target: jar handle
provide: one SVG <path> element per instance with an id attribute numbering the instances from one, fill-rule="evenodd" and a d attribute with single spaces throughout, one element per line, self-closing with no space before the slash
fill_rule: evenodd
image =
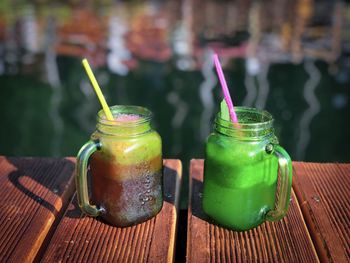
<path id="1" fill-rule="evenodd" d="M 89 140 L 86 144 L 82 146 L 77 156 L 76 176 L 75 177 L 78 202 L 78 203 L 81 210 L 88 215 L 95 217 L 99 215 L 103 212 L 103 208 L 99 208 L 89 203 L 88 189 L 87 180 L 87 173 L 88 161 L 91 155 L 96 151 L 101 149 L 102 145 L 100 141 L 95 141 Z"/>
<path id="2" fill-rule="evenodd" d="M 266 215 L 266 219 L 269 221 L 275 221 L 279 220 L 284 217 L 287 212 L 290 201 L 290 197 L 292 182 L 292 162 L 290 157 L 286 151 L 282 147 L 278 145 L 268 144 L 266 147 L 266 152 L 270 154 L 274 154 L 278 159 L 278 168 L 280 171 L 280 184 L 278 196 L 275 197 L 277 201 L 275 205 L 275 209 L 269 211 Z M 278 190 L 276 184 L 276 193 Z"/>

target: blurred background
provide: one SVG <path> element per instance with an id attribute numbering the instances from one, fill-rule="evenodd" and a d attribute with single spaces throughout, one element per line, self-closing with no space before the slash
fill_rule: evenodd
<path id="1" fill-rule="evenodd" d="M 182 207 L 186 207 L 188 175 L 188 165 L 191 158 L 203 158 L 205 140 L 211 130 L 213 117 L 217 111 L 222 95 L 212 63 L 213 51 L 219 54 L 235 105 L 242 105 L 260 108 L 271 112 L 275 120 L 275 132 L 293 160 L 321 162 L 350 162 L 349 146 L 350 124 L 350 2 L 324 0 L 320 1 L 304 0 L 225 1 L 195 0 L 141 1 L 92 0 L 88 1 L 72 0 L 59 1 L 49 0 L 0 0 L 0 154 L 11 156 L 75 156 L 79 149 L 95 129 L 95 118 L 100 106 L 81 64 L 82 57 L 88 58 L 109 104 L 130 104 L 148 107 L 154 114 L 153 125 L 162 137 L 164 158 L 181 158 L 184 168 Z"/>

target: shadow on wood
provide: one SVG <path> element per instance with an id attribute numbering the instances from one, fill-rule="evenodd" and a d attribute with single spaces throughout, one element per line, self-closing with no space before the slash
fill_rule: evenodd
<path id="1" fill-rule="evenodd" d="M 40 262 L 63 262 L 67 261 L 74 262 L 173 262 L 174 257 L 178 212 L 179 195 L 182 172 L 182 166 L 180 160 L 164 160 L 164 198 L 163 207 L 159 214 L 148 221 L 132 226 L 123 228 L 117 227 L 113 227 L 99 219 L 85 216 L 81 213 L 76 202 L 76 197 L 69 205 L 68 211 L 60 222 Z"/>
<path id="2" fill-rule="evenodd" d="M 55 214 L 58 212 L 54 205 L 46 200 L 45 198 L 32 190 L 34 184 L 38 183 L 58 196 L 61 196 L 66 189 L 66 185 L 64 183 L 68 181 L 71 176 L 75 166 L 73 161 L 66 159 L 56 159 L 54 160 L 48 159 L 43 162 L 38 159 L 28 158 L 14 158 L 8 157 L 7 160 L 18 169 L 8 174 L 8 178 L 13 185 L 23 193 Z M 40 169 L 36 166 L 35 162 L 40 163 Z M 58 181 L 57 179 L 58 175 L 62 175 Z"/>
<path id="3" fill-rule="evenodd" d="M 40 258 L 54 230 L 66 208 L 74 192 L 74 180 L 73 176 L 74 166 L 74 158 L 32 158 L 10 157 L 0 156 L 0 219 L 1 223 L 0 232 L 0 262 L 35 262 L 37 258 Z"/>
<path id="4" fill-rule="evenodd" d="M 204 212 L 202 208 L 202 196 L 203 182 L 200 181 L 196 179 L 192 178 L 192 200 L 192 215 L 197 217 L 205 221 L 212 223 L 212 221 Z"/>
<path id="5" fill-rule="evenodd" d="M 219 226 L 211 222 L 202 210 L 202 188 L 204 161 L 200 159 L 192 159 L 190 167 L 190 190 L 188 216 L 187 245 L 186 258 L 187 262 L 276 262 L 318 262 L 318 258 L 307 229 L 293 191 L 291 196 L 292 200 L 287 215 L 282 220 L 275 222 L 267 222 L 262 224 L 258 227 L 247 231 L 240 232 L 227 229 Z"/>

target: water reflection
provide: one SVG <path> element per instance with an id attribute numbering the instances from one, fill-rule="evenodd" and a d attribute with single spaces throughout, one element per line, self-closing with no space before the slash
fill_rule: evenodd
<path id="1" fill-rule="evenodd" d="M 211 117 L 215 114 L 214 109 L 215 103 L 212 94 L 216 84 L 217 84 L 217 78 L 213 71 L 212 55 L 215 53 L 211 49 L 207 49 L 204 55 L 204 61 L 201 72 L 204 79 L 199 88 L 199 93 L 201 101 L 203 106 L 203 110 L 201 114 L 201 119 L 199 129 L 200 135 L 202 140 L 205 141 L 206 138 L 211 131 Z"/>
<path id="2" fill-rule="evenodd" d="M 317 161 L 350 161 L 347 148 L 329 137 L 330 129 L 336 138 L 347 141 L 347 135 L 350 131 L 349 124 L 344 120 L 349 112 L 350 30 L 350 5 L 340 1 L 278 0 L 264 1 L 201 1 L 197 0 L 139 1 L 89 1 L 83 5 L 73 1 L 47 1 L 28 4 L 15 4 L 9 0 L 3 0 L 0 6 L 0 81 L 1 85 L 0 108 L 3 118 L 11 124 L 0 133 L 2 149 L 0 153 L 12 155 L 74 155 L 94 128 L 95 122 L 94 118 L 99 106 L 80 64 L 81 57 L 87 57 L 93 66 L 99 81 L 110 104 L 139 104 L 150 108 L 155 114 L 155 124 L 163 137 L 165 157 L 179 157 L 185 162 L 194 157 L 203 157 L 203 143 L 211 128 L 211 124 L 222 95 L 211 62 L 211 54 L 216 51 L 220 56 L 235 104 L 267 109 L 275 116 L 277 133 L 294 159 Z M 33 134 L 43 140 L 40 144 L 32 138 Z M 328 149 L 321 154 L 318 147 Z"/>
<path id="3" fill-rule="evenodd" d="M 126 13 L 125 8 L 121 7 L 119 13 L 113 14 L 109 19 L 109 25 L 108 23 L 109 31 L 107 43 L 107 47 L 109 50 L 107 57 L 107 61 L 108 67 L 113 73 L 124 76 L 127 75 L 132 64 L 136 64 L 132 59 L 131 52 L 127 49 L 127 45 L 125 39 L 125 35 L 129 30 L 126 18 Z"/>
<path id="4" fill-rule="evenodd" d="M 320 104 L 315 94 L 315 90 L 319 84 L 320 80 L 321 80 L 320 73 L 316 66 L 314 61 L 308 60 L 304 65 L 305 70 L 308 74 L 309 78 L 305 84 L 303 95 L 305 99 L 308 104 L 308 108 L 303 114 L 300 120 L 300 125 L 299 129 L 300 133 L 299 138 L 297 142 L 297 149 L 296 156 L 299 160 L 303 160 L 305 157 L 305 152 L 309 143 L 311 135 L 310 132 L 310 125 L 312 120 L 315 116 L 320 110 Z"/>
<path id="5" fill-rule="evenodd" d="M 52 122 L 53 130 L 54 131 L 51 150 L 51 154 L 55 156 L 60 156 L 60 146 L 62 142 L 62 135 L 64 127 L 64 122 L 59 112 L 59 108 L 61 104 L 62 100 L 62 91 L 61 82 L 58 69 L 56 57 L 57 57 L 56 50 L 53 48 L 56 42 L 56 22 L 53 18 L 49 18 L 47 23 L 47 27 L 44 41 L 45 71 L 47 78 L 48 82 L 52 88 L 52 95 L 50 101 L 49 115 Z"/>

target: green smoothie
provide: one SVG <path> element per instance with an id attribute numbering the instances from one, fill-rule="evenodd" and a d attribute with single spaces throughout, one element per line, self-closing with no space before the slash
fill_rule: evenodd
<path id="1" fill-rule="evenodd" d="M 272 122 L 272 118 L 268 114 L 256 112 L 252 109 L 237 108 L 237 115 L 239 119 L 239 127 L 235 127 L 228 121 L 221 119 L 219 114 L 215 122 L 215 130 L 208 138 L 206 145 L 204 172 L 203 201 L 203 208 L 205 212 L 219 224 L 232 229 L 241 231 L 250 229 L 259 225 L 265 221 L 267 213 L 275 208 L 275 196 L 278 173 L 278 158 L 273 154 L 266 152 L 266 145 L 277 145 L 277 138 L 273 135 Z"/>

